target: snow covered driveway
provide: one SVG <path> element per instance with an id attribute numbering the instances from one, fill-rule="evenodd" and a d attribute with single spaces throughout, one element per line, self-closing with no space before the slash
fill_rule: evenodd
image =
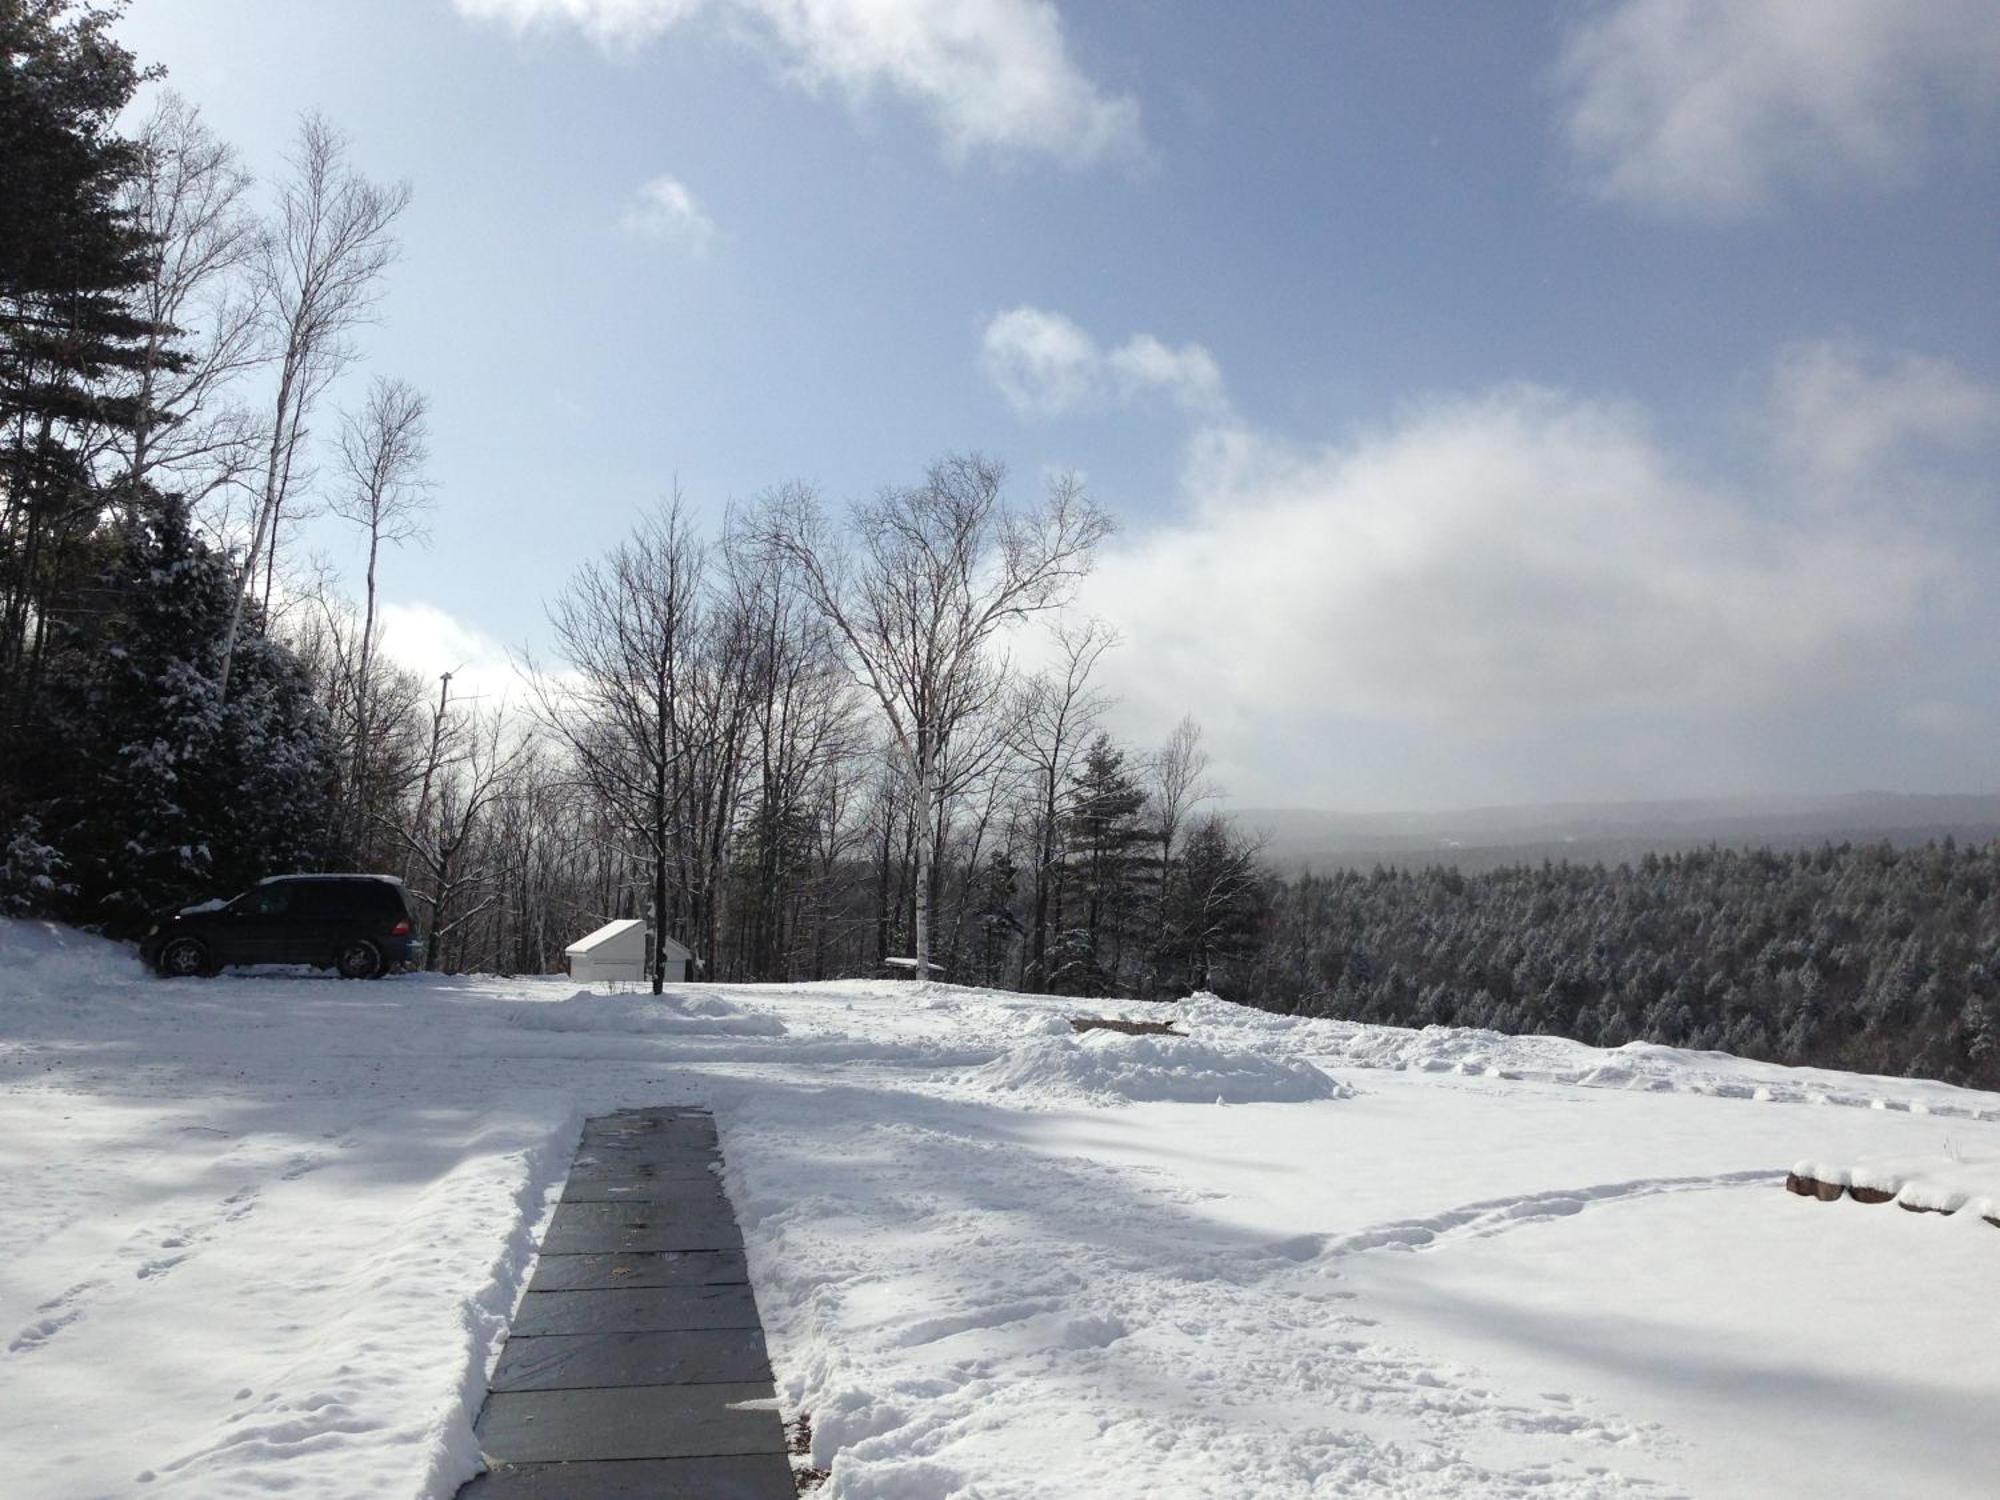
<path id="1" fill-rule="evenodd" d="M 9 1496 L 446 1496 L 477 1466 L 469 1420 L 584 1114 L 673 1100 L 715 1110 L 787 1415 L 809 1412 L 831 1500 L 1185 1496 L 1989 1495 L 2000 1464 L 2000 1234 L 1977 1220 L 1811 1201 L 1779 1186 L 1798 1158 L 1991 1158 L 2000 1148 L 2000 1099 L 1932 1085 L 1775 1069 L 1705 1054 L 1285 1021 L 1199 999 L 1182 1006 L 1190 1039 L 1068 1035 L 1063 1016 L 1118 1007 L 869 983 L 580 997 L 570 982 L 399 978 L 371 985 L 284 974 L 164 984 L 108 945 L 39 927 L 0 923 L 0 1490 Z"/>

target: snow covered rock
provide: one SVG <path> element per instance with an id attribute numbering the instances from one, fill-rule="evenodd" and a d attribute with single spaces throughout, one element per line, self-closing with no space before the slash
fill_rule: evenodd
<path id="1" fill-rule="evenodd" d="M 1964 1210 L 2000 1225 L 2000 1157 L 1942 1154 L 1934 1157 L 1868 1156 L 1845 1161 L 1810 1158 L 1795 1163 L 1787 1183 L 1794 1192 L 1831 1201 L 1845 1194 L 1864 1204 L 1893 1202 L 1912 1211 L 1954 1214 Z"/>
<path id="2" fill-rule="evenodd" d="M 1353 1091 L 1306 1061 L 1250 1051 L 1220 1048 L 1194 1038 L 1160 1035 L 1133 1036 L 1111 1031 L 1094 1031 L 1077 1036 L 1048 1036 L 1012 1048 L 985 1065 L 968 1071 L 962 1081 L 973 1089 L 1012 1095 L 1024 1102 L 1053 1104 L 1143 1102 L 1246 1103 L 1293 1102 L 1349 1097 Z"/>

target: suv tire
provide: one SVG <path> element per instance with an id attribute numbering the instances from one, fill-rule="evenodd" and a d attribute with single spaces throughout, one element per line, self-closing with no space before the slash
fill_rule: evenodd
<path id="1" fill-rule="evenodd" d="M 375 944 L 365 939 L 353 939 L 341 944 L 337 954 L 336 968 L 341 977 L 351 979 L 365 979 L 378 977 L 385 971 L 382 954 Z"/>
<path id="2" fill-rule="evenodd" d="M 205 976 L 214 972 L 207 947 L 201 940 L 191 937 L 183 937 L 171 941 L 160 951 L 157 961 L 158 972 L 164 977 L 179 978 Z"/>

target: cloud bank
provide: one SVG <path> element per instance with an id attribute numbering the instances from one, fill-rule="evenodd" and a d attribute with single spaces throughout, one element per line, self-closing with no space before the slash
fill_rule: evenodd
<path id="1" fill-rule="evenodd" d="M 1619 0 L 1587 11 L 1569 28 L 1555 74 L 1567 140 L 1590 186 L 1603 197 L 1656 211 L 1725 219 L 1761 210 L 1791 191 L 1894 181 L 1915 172 L 1935 138 L 1947 132 L 1992 129 L 2000 101 L 2000 7 L 1989 0 Z"/>
<path id="2" fill-rule="evenodd" d="M 1994 622 L 1972 583 L 1979 517 L 1992 506 L 1991 482 L 1932 484 L 1931 459 L 1989 453 L 2000 439 L 2000 392 L 1944 361 L 1823 342 L 1782 350 L 1746 417 L 1759 450 L 1728 477 L 1675 451 L 1634 404 L 1524 383 L 1434 399 L 1343 443 L 1301 444 L 1246 426 L 1221 403 L 1222 376 L 1203 352 L 1175 520 L 1119 541 L 1088 586 L 1082 605 L 1115 625 L 1128 644 L 1107 663 L 1128 734 L 1154 737 L 1190 710 L 1205 722 L 1238 793 L 1253 800 L 1384 805 L 1469 797 L 1627 795 L 1646 785 L 1682 792 L 1746 790 L 1745 749 L 1827 719 L 1944 741 L 1983 721 L 1989 708 L 1939 694 L 1918 667 L 1942 662 L 1972 676 L 1965 644 Z M 1110 352 L 1062 315 L 1019 308 L 989 324 L 980 354 L 989 376 L 1024 415 L 1059 416 L 1106 404 L 1129 362 Z"/>
<path id="3" fill-rule="evenodd" d="M 740 30 L 777 62 L 786 76 L 809 90 L 830 89 L 860 107 L 879 94 L 894 96 L 929 116 L 954 159 L 982 151 L 1043 154 L 1077 167 L 1144 151 L 1137 101 L 1103 91 L 1084 74 L 1071 57 L 1060 14 L 1050 0 L 454 0 L 460 14 L 524 31 L 570 26 L 609 50 L 629 50 L 655 41 L 705 10 Z"/>
<path id="4" fill-rule="evenodd" d="M 1904 627 L 1949 561 L 1929 544 L 1869 515 L 1830 525 L 1688 477 L 1632 409 L 1538 386 L 1516 386 L 1434 404 L 1390 429 L 1348 445 L 1300 450 L 1252 433 L 1211 434 L 1187 478 L 1194 510 L 1110 561 L 1097 585 L 1096 604 L 1153 658 L 1142 675 L 1255 718 L 1309 717 L 1330 706 L 1350 716 L 1450 725 L 1541 726 L 1591 715 L 1721 710 L 1826 690 L 1865 670 L 1877 644 Z"/>

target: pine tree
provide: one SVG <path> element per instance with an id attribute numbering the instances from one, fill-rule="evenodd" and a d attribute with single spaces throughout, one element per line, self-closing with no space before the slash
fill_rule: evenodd
<path id="1" fill-rule="evenodd" d="M 118 377 L 151 359 L 172 364 L 182 356 L 157 347 L 166 331 L 134 314 L 132 296 L 146 278 L 156 244 L 119 200 L 138 167 L 137 148 L 114 128 L 142 75 L 131 55 L 109 36 L 121 6 L 81 6 L 69 0 L 0 0 L 0 759 L 19 737 L 35 695 L 53 596 L 76 572 L 76 550 L 89 544 L 108 502 L 91 459 L 101 433 L 132 428 L 139 415 L 133 396 L 119 393 Z"/>
<path id="2" fill-rule="evenodd" d="M 1146 796 L 1124 753 L 1101 731 L 1088 746 L 1081 766 L 1073 775 L 1064 819 L 1066 896 L 1072 929 L 1063 935 L 1064 956 L 1057 963 L 1069 976 L 1066 984 L 1090 983 L 1102 994 L 1118 991 L 1124 942 L 1132 928 L 1143 886 L 1157 866 L 1140 851 L 1153 837 L 1137 820 Z"/>
<path id="3" fill-rule="evenodd" d="M 1186 837 L 1179 860 L 1168 874 L 1162 898 L 1164 936 L 1156 964 L 1166 985 L 1177 990 L 1216 990 L 1237 999 L 1241 991 L 1225 977 L 1255 950 L 1263 929 L 1266 907 L 1262 879 L 1253 850 L 1238 838 L 1223 818 L 1210 816 L 1199 821 Z"/>
<path id="4" fill-rule="evenodd" d="M 151 495 L 144 520 L 127 525 L 87 595 L 97 608 L 65 615 L 48 665 L 44 733 L 24 769 L 47 837 L 66 862 L 74 889 L 69 914 L 127 932 L 163 906 L 197 895 L 235 890 L 263 875 L 317 866 L 334 770 L 330 736 L 307 675 L 288 648 L 264 637 L 239 655 L 238 691 L 226 707 L 220 702 L 215 670 L 232 601 L 233 577 L 227 562 L 193 534 L 183 504 Z"/>

